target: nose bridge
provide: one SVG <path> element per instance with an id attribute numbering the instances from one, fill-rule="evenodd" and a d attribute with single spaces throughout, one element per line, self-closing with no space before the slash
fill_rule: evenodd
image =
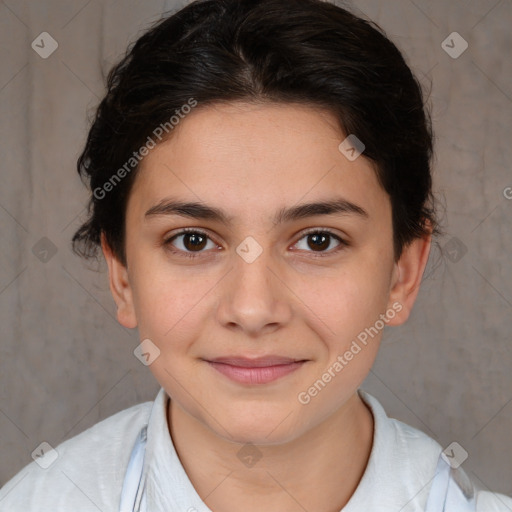
<path id="1" fill-rule="evenodd" d="M 231 277 L 228 281 L 228 285 L 224 290 L 220 299 L 219 320 L 226 325 L 236 324 L 244 330 L 255 332 L 271 324 L 275 327 L 278 324 L 285 322 L 289 315 L 289 307 L 286 303 L 286 294 L 282 292 L 285 288 L 274 267 L 276 266 L 272 259 L 272 250 L 268 247 L 263 247 L 252 237 L 248 237 L 239 244 L 234 255 Z"/>
<path id="2" fill-rule="evenodd" d="M 272 284 L 271 280 L 272 274 L 269 269 L 272 264 L 271 251 L 269 248 L 259 251 L 249 242 L 243 242 L 237 249 L 237 254 L 234 271 L 236 275 L 235 289 L 243 293 L 251 294 L 262 299 L 269 299 L 272 295 Z"/>

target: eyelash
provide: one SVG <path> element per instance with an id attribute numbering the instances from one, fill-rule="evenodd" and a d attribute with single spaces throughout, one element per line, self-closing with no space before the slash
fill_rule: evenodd
<path id="1" fill-rule="evenodd" d="M 199 257 L 204 251 L 193 252 L 178 250 L 172 248 L 172 241 L 178 237 L 190 233 L 197 234 L 205 237 L 212 241 L 213 241 L 205 232 L 195 228 L 186 228 L 174 234 L 168 239 L 164 240 L 163 244 L 168 250 L 174 254 L 178 254 L 181 256 L 192 259 Z M 350 244 L 327 228 L 321 229 L 316 228 L 309 231 L 304 232 L 301 237 L 296 241 L 298 242 L 308 235 L 315 234 L 327 234 L 337 240 L 341 244 L 337 247 L 327 252 L 325 251 L 316 254 L 315 251 L 305 251 L 308 252 L 312 252 L 314 256 L 312 257 L 325 257 L 337 252 L 349 246 Z"/>

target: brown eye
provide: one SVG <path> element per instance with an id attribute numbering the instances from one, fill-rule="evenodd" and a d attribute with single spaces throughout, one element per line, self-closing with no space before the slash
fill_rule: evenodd
<path id="1" fill-rule="evenodd" d="M 325 250 L 329 247 L 331 235 L 328 234 L 326 235 L 322 233 L 315 233 L 307 235 L 308 241 L 312 242 L 307 245 L 315 250 Z"/>
<path id="2" fill-rule="evenodd" d="M 207 237 L 197 233 L 187 233 L 183 235 L 183 244 L 187 250 L 195 251 L 196 250 L 200 250 L 204 248 L 206 244 Z"/>
<path id="3" fill-rule="evenodd" d="M 344 240 L 330 231 L 326 230 L 318 230 L 314 231 L 310 231 L 303 236 L 296 245 L 302 240 L 306 240 L 305 246 L 298 248 L 307 252 L 322 253 L 328 253 L 328 254 L 336 252 L 341 248 L 349 245 Z M 333 239 L 339 244 L 333 248 L 331 246 Z M 332 250 L 328 250 L 330 246 Z"/>
<path id="4" fill-rule="evenodd" d="M 211 242 L 212 248 L 216 246 L 206 233 L 198 230 L 183 230 L 164 241 L 164 245 L 172 252 L 187 257 L 196 257 L 196 253 L 198 255 L 203 252 L 209 241 Z"/>

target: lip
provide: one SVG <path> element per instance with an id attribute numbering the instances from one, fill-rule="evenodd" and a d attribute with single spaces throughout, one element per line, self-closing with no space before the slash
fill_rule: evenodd
<path id="1" fill-rule="evenodd" d="M 263 384 L 271 382 L 283 377 L 299 369 L 307 361 L 278 356 L 268 356 L 256 358 L 234 357 L 223 357 L 210 360 L 205 360 L 208 364 L 225 376 L 236 382 L 246 384 Z"/>

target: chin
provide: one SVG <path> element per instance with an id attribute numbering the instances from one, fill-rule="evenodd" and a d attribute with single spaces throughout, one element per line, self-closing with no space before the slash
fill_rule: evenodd
<path id="1" fill-rule="evenodd" d="M 216 424 L 212 425 L 216 433 L 231 442 L 242 444 L 267 445 L 280 445 L 291 441 L 300 435 L 298 432 L 291 431 L 292 426 L 289 421 L 291 418 L 290 411 L 283 413 L 284 409 L 265 414 L 261 410 L 259 414 L 255 414 L 254 410 L 249 414 L 244 414 L 243 410 L 239 409 L 232 415 L 228 414 L 221 416 L 224 418 L 222 424 L 226 426 L 228 433 Z"/>

